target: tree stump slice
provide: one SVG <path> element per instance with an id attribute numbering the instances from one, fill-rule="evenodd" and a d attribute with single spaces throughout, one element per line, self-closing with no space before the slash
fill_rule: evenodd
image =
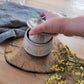
<path id="1" fill-rule="evenodd" d="M 51 57 L 51 53 L 46 57 L 40 58 L 32 57 L 28 55 L 25 51 L 23 47 L 23 38 L 19 38 L 21 39 L 18 39 L 12 42 L 10 42 L 6 48 L 5 53 L 5 58 L 7 62 L 8 63 L 13 66 L 19 69 L 30 72 L 39 73 L 52 73 L 52 71 L 50 69 L 51 65 L 53 65 L 56 60 L 56 58 L 52 56 Z M 56 37 L 53 39 L 53 49 L 57 49 L 56 48 L 55 44 L 57 43 L 62 44 Z"/>

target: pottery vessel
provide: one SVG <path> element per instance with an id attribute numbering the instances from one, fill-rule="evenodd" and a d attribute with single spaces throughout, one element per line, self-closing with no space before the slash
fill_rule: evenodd
<path id="1" fill-rule="evenodd" d="M 35 43 L 29 39 L 29 34 L 28 34 L 30 30 L 31 29 L 27 29 L 26 33 L 25 34 L 23 45 L 23 46 L 25 50 L 29 55 L 37 57 L 41 57 L 48 56 L 51 51 L 52 47 L 52 41 L 53 37 L 46 43 L 40 43 L 42 44 L 36 43 Z"/>
<path id="2" fill-rule="evenodd" d="M 31 18 L 33 19 L 28 20 L 27 25 L 28 23 L 29 28 L 26 30 L 24 38 L 23 46 L 25 50 L 29 55 L 37 57 L 41 57 L 48 56 L 51 51 L 52 47 L 52 41 L 53 37 L 52 36 L 45 33 L 41 33 L 36 35 L 31 36 L 30 37 L 29 32 L 31 29 L 32 28 L 44 22 L 43 20 L 35 18 Z"/>

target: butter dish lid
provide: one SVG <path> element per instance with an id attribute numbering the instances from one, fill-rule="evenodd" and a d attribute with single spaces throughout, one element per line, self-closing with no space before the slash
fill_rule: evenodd
<path id="1" fill-rule="evenodd" d="M 36 18 L 32 18 L 27 21 L 27 25 L 28 25 L 30 29 L 44 22 L 44 20 Z"/>

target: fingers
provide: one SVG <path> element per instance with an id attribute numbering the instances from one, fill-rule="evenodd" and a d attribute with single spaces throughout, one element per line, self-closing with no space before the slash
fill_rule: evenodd
<path id="1" fill-rule="evenodd" d="M 44 23 L 42 23 L 39 25 L 35 27 L 30 30 L 29 35 L 34 35 L 38 34 L 42 32 L 54 32 L 58 33 L 60 30 L 59 31 L 60 27 L 59 29 L 60 25 L 60 19 L 58 15 L 52 13 L 47 11 L 43 11 L 40 15 L 41 17 L 46 16 L 46 20 L 47 19 Z"/>
<path id="2" fill-rule="evenodd" d="M 46 11 L 44 11 L 40 13 L 40 17 L 46 16 L 46 15 L 48 11 L 44 10 Z"/>
<path id="3" fill-rule="evenodd" d="M 58 17 L 58 15 L 56 14 L 52 14 L 54 13 L 44 10 L 46 11 L 44 11 L 40 13 L 40 17 L 46 16 L 46 19 L 49 20 L 49 19 L 54 17 Z"/>
<path id="4" fill-rule="evenodd" d="M 35 27 L 30 30 L 29 35 L 34 35 L 38 34 L 42 32 L 46 32 L 47 30 L 47 26 L 45 22 Z"/>
<path id="5" fill-rule="evenodd" d="M 49 32 L 58 33 L 60 31 L 59 28 L 60 30 L 59 26 L 60 28 L 60 23 L 59 19 L 53 18 L 49 20 L 47 20 L 43 23 L 42 23 L 39 25 L 35 27 L 30 30 L 29 35 L 34 35 L 38 34 L 42 32 Z"/>

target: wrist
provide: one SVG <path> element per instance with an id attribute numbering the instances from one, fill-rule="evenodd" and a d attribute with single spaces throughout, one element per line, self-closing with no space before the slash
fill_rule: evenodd
<path id="1" fill-rule="evenodd" d="M 61 19 L 61 25 L 60 29 L 61 27 L 60 32 L 61 34 L 68 35 L 69 34 L 68 29 L 70 28 L 69 25 L 71 21 L 70 18 L 65 17 Z"/>

